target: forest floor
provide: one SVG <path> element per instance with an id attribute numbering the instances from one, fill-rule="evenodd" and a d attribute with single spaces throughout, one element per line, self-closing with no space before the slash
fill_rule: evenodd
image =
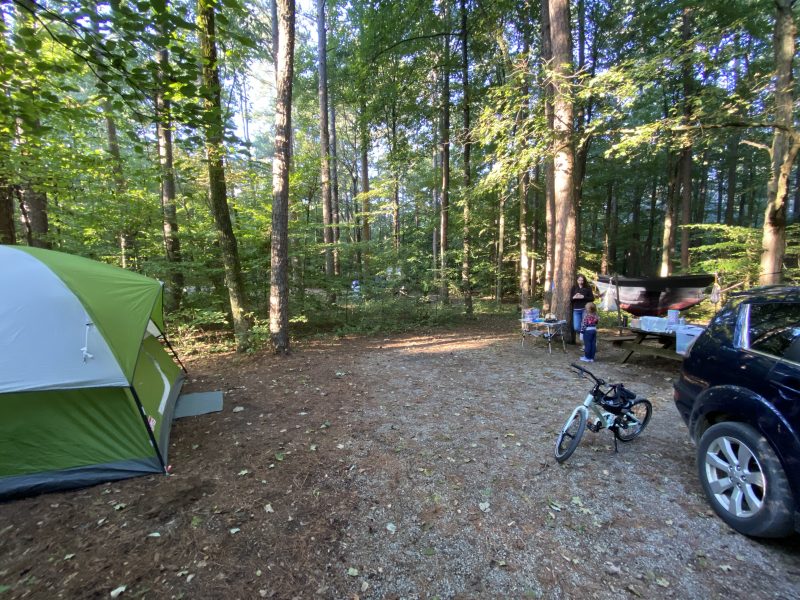
<path id="1" fill-rule="evenodd" d="M 567 368 L 579 356 L 576 346 L 548 355 L 540 340 L 522 347 L 513 321 L 487 319 L 466 328 L 377 338 L 329 339 L 298 344 L 291 356 L 225 354 L 189 359 L 188 391 L 225 390 L 225 407 L 221 413 L 181 419 L 174 423 L 170 452 L 171 476 L 150 476 L 64 493 L 51 494 L 0 504 L 0 600 L 11 598 L 483 598 L 797 598 L 800 594 L 800 538 L 758 542 L 733 533 L 711 511 L 703 497 L 694 467 L 694 449 L 671 398 L 679 362 L 641 357 L 621 366 L 619 352 L 601 342 L 595 370 L 599 376 L 619 382 L 652 400 L 655 414 L 643 436 L 614 452 L 610 432 L 588 433 L 570 461 L 560 466 L 551 455 L 557 430 L 590 386 Z"/>

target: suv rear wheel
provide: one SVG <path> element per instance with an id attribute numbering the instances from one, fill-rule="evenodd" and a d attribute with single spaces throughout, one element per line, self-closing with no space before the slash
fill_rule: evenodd
<path id="1" fill-rule="evenodd" d="M 747 424 L 736 422 L 724 422 L 712 426 L 703 433 L 698 447 L 697 464 L 701 483 L 708 499 L 717 514 L 731 527 L 742 534 L 757 537 L 781 537 L 792 533 L 794 504 L 786 476 L 777 457 L 766 439 L 756 430 Z"/>

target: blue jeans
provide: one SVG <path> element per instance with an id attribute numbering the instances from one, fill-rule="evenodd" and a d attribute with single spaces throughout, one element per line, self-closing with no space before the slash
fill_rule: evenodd
<path id="1" fill-rule="evenodd" d="M 585 309 L 573 309 L 573 329 L 576 334 L 580 333 L 582 320 L 583 318 Z"/>
<path id="2" fill-rule="evenodd" d="M 588 328 L 583 332 L 584 350 L 584 354 L 587 359 L 594 359 L 596 352 L 596 341 L 597 333 L 596 329 L 592 328 Z"/>

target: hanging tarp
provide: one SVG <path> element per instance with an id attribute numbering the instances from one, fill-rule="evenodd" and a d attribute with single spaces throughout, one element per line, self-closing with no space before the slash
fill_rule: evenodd
<path id="1" fill-rule="evenodd" d="M 601 295 L 612 294 L 616 297 L 618 287 L 619 303 L 621 309 L 636 316 L 664 316 L 670 310 L 684 310 L 700 303 L 706 297 L 703 291 L 714 283 L 714 275 L 699 274 L 701 275 L 683 275 L 647 278 L 641 277 L 621 277 L 602 275 L 597 276 L 597 286 Z"/>

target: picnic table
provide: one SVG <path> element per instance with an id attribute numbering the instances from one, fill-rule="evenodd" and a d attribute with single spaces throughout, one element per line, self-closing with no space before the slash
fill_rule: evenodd
<path id="1" fill-rule="evenodd" d="M 547 341 L 549 354 L 552 354 L 552 340 L 560 338 L 562 342 L 562 350 L 566 353 L 565 337 L 566 331 L 566 320 L 551 321 L 539 320 L 532 320 L 521 319 L 522 339 L 522 346 L 524 347 L 525 337 L 539 337 Z"/>
<path id="2" fill-rule="evenodd" d="M 627 333 L 623 333 L 610 339 L 613 346 L 628 350 L 621 363 L 626 363 L 632 355 L 636 353 L 653 356 L 658 356 L 679 361 L 683 359 L 682 355 L 676 352 L 676 332 L 672 330 L 662 331 L 651 331 L 629 326 Z"/>

